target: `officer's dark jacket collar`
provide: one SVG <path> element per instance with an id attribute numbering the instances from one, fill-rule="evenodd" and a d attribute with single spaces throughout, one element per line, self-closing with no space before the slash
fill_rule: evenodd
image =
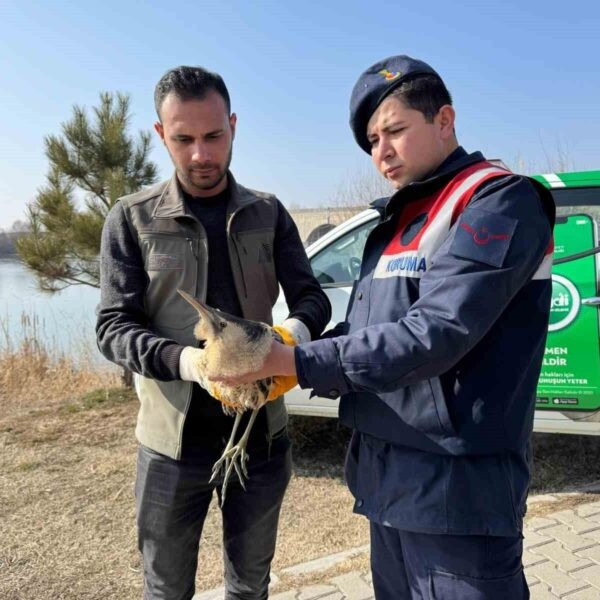
<path id="1" fill-rule="evenodd" d="M 371 203 L 370 207 L 376 209 L 383 215 L 387 216 L 402 203 L 431 194 L 448 182 L 459 172 L 468 167 L 485 159 L 481 152 L 467 153 L 462 146 L 459 146 L 429 175 L 420 181 L 412 182 L 389 197 L 380 198 Z"/>

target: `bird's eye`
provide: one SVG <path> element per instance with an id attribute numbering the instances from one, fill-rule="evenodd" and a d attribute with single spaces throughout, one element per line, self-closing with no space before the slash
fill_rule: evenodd
<path id="1" fill-rule="evenodd" d="M 221 321 L 220 323 L 220 327 L 224 329 L 227 325 L 228 324 L 224 321 Z"/>

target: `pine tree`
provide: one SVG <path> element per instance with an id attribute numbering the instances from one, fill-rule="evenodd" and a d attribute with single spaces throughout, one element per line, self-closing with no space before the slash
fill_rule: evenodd
<path id="1" fill-rule="evenodd" d="M 46 155 L 50 163 L 46 185 L 39 190 L 35 199 L 28 207 L 29 234 L 18 240 L 17 250 L 24 262 L 36 275 L 41 289 L 54 292 L 71 285 L 81 284 L 99 287 L 99 258 L 101 231 L 106 215 L 118 198 L 156 181 L 158 167 L 148 159 L 151 146 L 151 132 L 139 132 L 137 142 L 127 134 L 130 100 L 127 94 L 100 93 L 100 104 L 93 108 L 94 120 L 91 124 L 84 108 L 74 105 L 72 119 L 61 125 L 62 136 L 50 135 L 44 138 Z M 83 201 L 84 208 L 78 208 L 78 200 Z"/>

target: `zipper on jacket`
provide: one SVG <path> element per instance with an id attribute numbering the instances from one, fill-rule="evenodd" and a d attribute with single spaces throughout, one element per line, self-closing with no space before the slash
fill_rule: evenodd
<path id="1" fill-rule="evenodd" d="M 196 263 L 196 284 L 194 290 L 194 296 L 197 297 L 198 289 L 198 266 L 199 260 L 198 253 L 196 247 L 194 238 L 187 237 L 186 240 L 188 243 L 193 256 L 194 256 Z"/>
<path id="2" fill-rule="evenodd" d="M 204 264 L 204 276 L 201 288 L 203 292 L 201 299 L 205 303 L 207 295 L 208 275 L 208 265 L 209 251 L 208 238 L 205 238 L 197 240 L 198 256 L 198 263 L 200 260 L 200 244 L 204 245 L 203 246 L 203 250 L 205 259 Z M 197 291 L 200 284 L 200 277 L 197 277 Z"/>
<path id="3" fill-rule="evenodd" d="M 194 290 L 194 297 L 198 299 L 199 283 L 198 269 L 199 267 L 199 254 L 197 246 L 198 240 L 193 238 L 185 238 L 188 242 L 192 253 L 195 259 L 196 263 L 196 282 Z M 208 266 L 208 247 L 207 245 L 206 258 L 206 263 Z M 202 298 L 203 302 L 206 298 Z M 203 286 L 205 289 L 206 285 Z"/>
<path id="4" fill-rule="evenodd" d="M 232 235 L 231 228 L 232 222 L 235 215 L 244 207 L 239 207 L 230 215 L 229 220 L 227 224 L 227 234 L 230 240 L 231 239 L 235 249 L 238 265 L 241 280 L 243 288 L 244 296 L 247 300 L 248 296 L 246 283 L 241 261 L 240 256 L 240 250 L 238 242 L 235 238 L 239 235 L 237 234 Z"/>
<path id="5" fill-rule="evenodd" d="M 197 252 L 195 248 L 194 241 L 193 239 L 188 237 L 186 240 L 188 243 L 192 252 L 197 261 L 198 257 Z"/>
<path id="6" fill-rule="evenodd" d="M 247 289 L 246 285 L 245 278 L 240 257 L 240 251 L 238 243 L 236 239 L 237 235 L 231 237 L 234 244 L 236 251 L 236 255 L 241 279 L 243 287 L 244 295 L 247 300 L 248 297 Z"/>

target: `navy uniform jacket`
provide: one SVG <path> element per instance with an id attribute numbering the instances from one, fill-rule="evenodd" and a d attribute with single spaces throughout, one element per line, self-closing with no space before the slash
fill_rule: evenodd
<path id="1" fill-rule="evenodd" d="M 552 232 L 555 209 L 550 193 L 530 179 L 497 170 L 478 153 L 469 154 L 458 147 L 429 179 L 411 184 L 395 193 L 382 209 L 382 218 L 366 242 L 360 276 L 353 289 L 345 323 L 334 331 L 346 333 L 305 344 L 296 349 L 296 364 L 300 385 L 328 398 L 340 395 L 340 419 L 355 430 L 348 455 L 346 473 L 349 486 L 356 499 L 355 510 L 378 523 L 409 531 L 460 534 L 517 535 L 521 530 L 530 475 L 530 435 L 532 430 L 536 385 L 543 357 L 551 295 Z"/>

